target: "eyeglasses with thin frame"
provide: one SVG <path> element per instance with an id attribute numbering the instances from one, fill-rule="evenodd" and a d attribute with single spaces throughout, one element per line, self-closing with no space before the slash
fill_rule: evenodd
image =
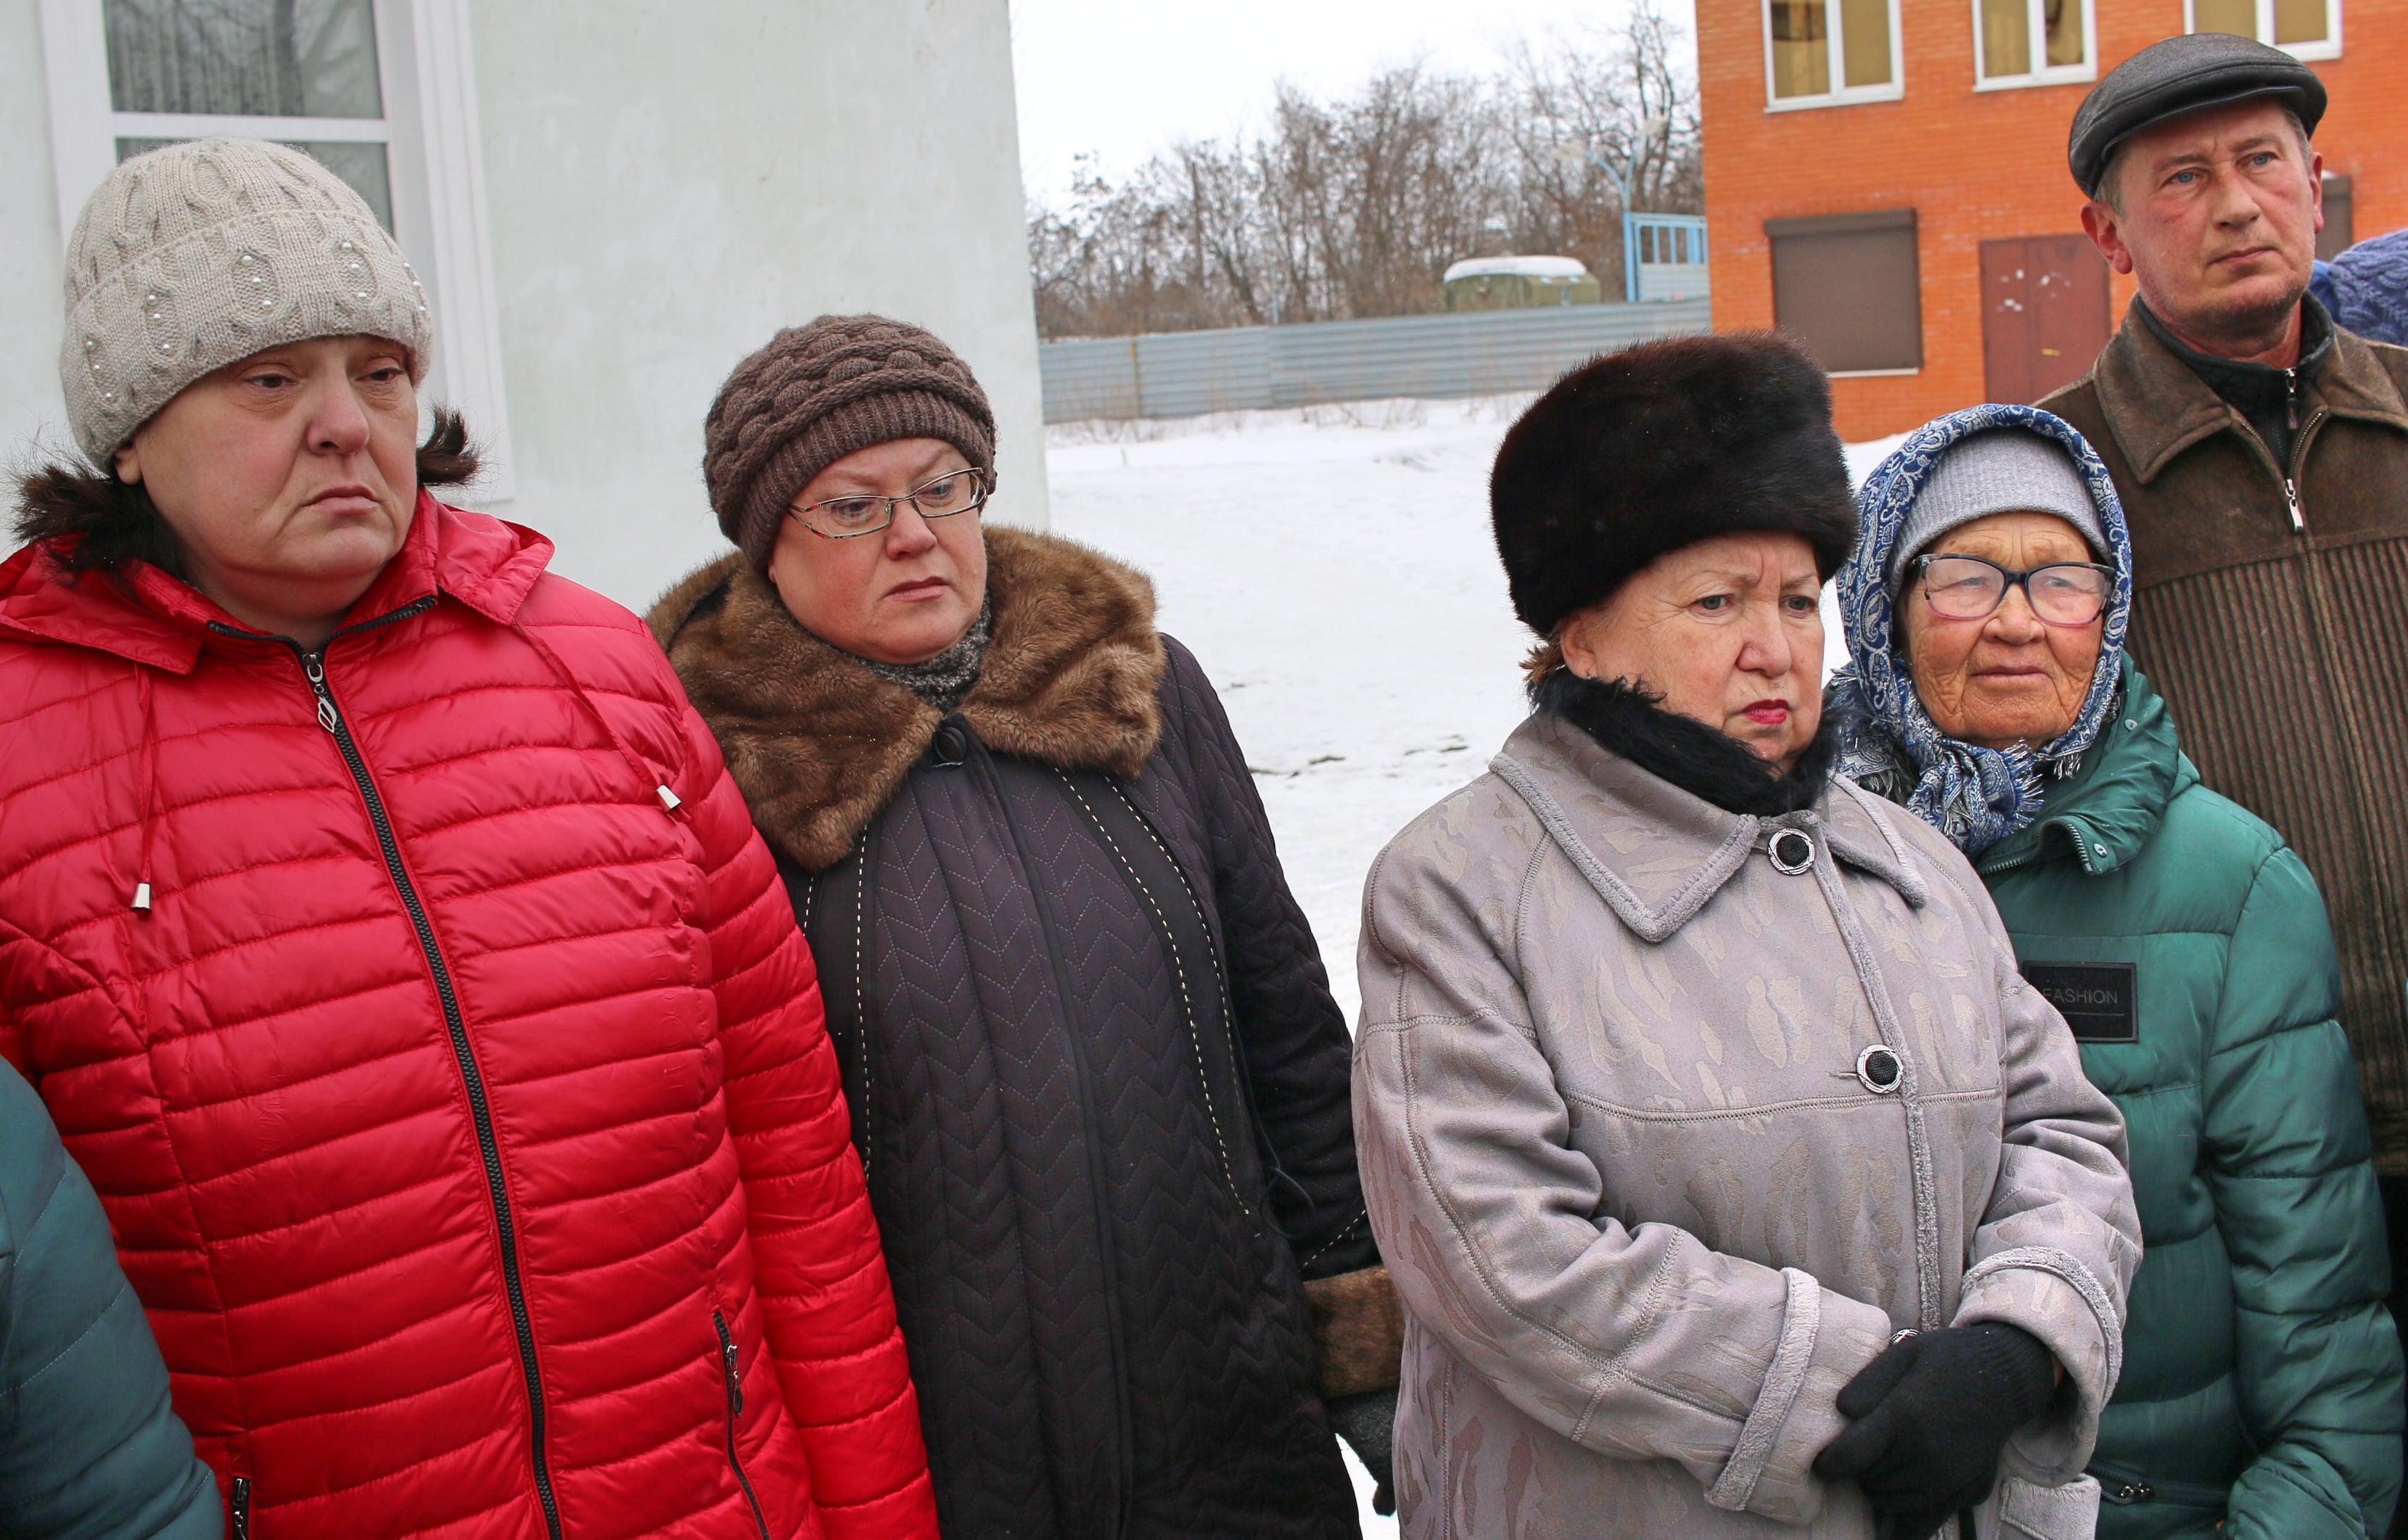
<path id="1" fill-rule="evenodd" d="M 981 467 L 965 467 L 941 473 L 908 493 L 896 496 L 870 493 L 851 494 L 791 507 L 787 513 L 812 533 L 827 539 L 847 539 L 882 532 L 892 525 L 898 504 L 910 503 L 923 519 L 933 520 L 972 511 L 983 506 L 993 491 L 992 472 Z"/>
<path id="2" fill-rule="evenodd" d="M 2054 563 L 2017 572 L 1980 557 L 1952 553 L 1920 555 L 1910 563 L 1910 571 L 1922 579 L 1926 599 L 1935 613 L 1952 620 L 1984 620 L 1998 610 L 2010 588 L 2021 587 L 2035 617 L 2045 624 L 2059 627 L 2083 627 L 2095 622 L 2103 612 L 2115 577 L 2111 567 L 2092 563 Z"/>

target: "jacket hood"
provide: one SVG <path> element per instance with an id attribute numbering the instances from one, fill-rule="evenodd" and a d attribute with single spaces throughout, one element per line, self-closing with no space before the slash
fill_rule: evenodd
<path id="1" fill-rule="evenodd" d="M 1902 803 L 1972 856 L 1991 847 L 2037 817 L 2043 796 L 2042 768 L 2062 775 L 2075 767 L 2113 710 L 2130 612 L 2133 580 L 2131 545 L 2122 509 L 2106 465 L 2077 431 L 2052 414 L 2029 406 L 1994 404 L 1947 415 L 1917 430 L 1870 475 L 1857 495 L 1862 517 L 1856 549 L 1835 580 L 1850 661 L 1831 680 L 1826 699 L 1843 738 L 1840 770 Z M 2039 749 L 1987 749 L 1950 737 L 1934 723 L 1915 690 L 1894 606 L 1907 597 L 1889 591 L 1890 558 L 1914 505 L 1953 447 L 1972 435 L 2001 427 L 2020 428 L 2057 441 L 2071 455 L 2097 508 L 2114 575 L 2104 617 L 2100 655 L 2086 698 L 2068 732 Z"/>
<path id="2" fill-rule="evenodd" d="M 769 846 L 809 872 L 838 863 L 929 746 L 944 715 L 799 625 L 765 576 L 734 551 L 690 574 L 658 601 L 647 619 L 722 750 Z M 979 677 L 957 713 L 990 748 L 1063 767 L 1139 777 L 1161 739 L 1156 689 L 1168 665 L 1149 580 L 1135 570 L 1066 539 L 1001 526 L 985 529 L 993 637 Z"/>
<path id="3" fill-rule="evenodd" d="M 1799 829 L 1820 840 L 1842 861 L 1888 883 L 1914 908 L 1928 903 L 1928 888 L 1905 843 L 1886 826 L 1876 798 L 1839 777 L 1829 777 L 1813 806 L 1773 818 L 1729 812 L 1601 746 L 1579 726 L 1543 710 L 1524 721 L 1489 766 L 1530 809 L 1547 834 L 1627 929 L 1647 942 L 1659 943 L 1678 933 L 1779 830 Z"/>
<path id="4" fill-rule="evenodd" d="M 2045 815 L 1985 852 L 1976 866 L 1985 876 L 2036 861 L 2070 858 L 2086 874 L 2113 872 L 2132 861 L 2156 834 L 2172 800 L 2200 778 L 2180 750 L 2177 730 L 2161 696 L 2127 657 L 2124 663 L 2118 705 L 2080 770 L 2049 787 Z"/>
<path id="5" fill-rule="evenodd" d="M 41 643 L 89 648 L 177 674 L 191 672 L 217 626 L 258 635 L 196 590 L 148 563 L 133 563 L 114 572 L 70 573 L 56 558 L 55 549 L 46 542 L 22 548 L 0 566 L 0 635 Z M 438 594 L 455 599 L 497 623 L 508 625 L 548 564 L 553 547 L 546 537 L 522 526 L 449 506 L 422 488 L 404 543 L 363 596 L 346 613 L 338 628 L 355 625 Z"/>
<path id="6" fill-rule="evenodd" d="M 164 804 L 159 767 L 160 734 L 150 669 L 180 677 L 193 673 L 206 648 L 236 638 L 255 644 L 280 640 L 239 621 L 196 589 L 147 562 L 134 562 L 113 571 L 73 572 L 59 560 L 57 547 L 45 543 L 22 549 L 0 567 L 0 638 L 100 651 L 135 664 L 140 727 L 136 751 L 143 793 L 137 815 L 137 854 L 128 904 L 136 912 L 150 909 L 159 809 Z M 402 547 L 337 623 L 336 633 L 421 611 L 447 595 L 499 625 L 509 626 L 548 563 L 552 544 L 530 530 L 441 504 L 422 488 Z M 679 803 L 664 771 L 627 742 L 550 645 L 530 632 L 525 638 L 636 772 L 654 784 L 665 807 L 674 811 Z"/>

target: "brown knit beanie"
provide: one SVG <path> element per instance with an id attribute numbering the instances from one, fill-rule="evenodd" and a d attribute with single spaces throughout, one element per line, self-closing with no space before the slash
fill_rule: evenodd
<path id="1" fill-rule="evenodd" d="M 736 367 L 707 416 L 704 472 L 710 500 L 724 532 L 757 569 L 766 569 L 792 499 L 826 466 L 858 449 L 900 438 L 927 437 L 951 443 L 975 465 L 993 469 L 995 424 L 989 403 L 966 363 L 931 334 L 908 323 L 875 315 L 822 316 L 804 326 L 785 329 Z"/>

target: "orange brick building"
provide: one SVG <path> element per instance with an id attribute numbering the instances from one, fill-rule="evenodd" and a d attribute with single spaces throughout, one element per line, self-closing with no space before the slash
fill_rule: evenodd
<path id="1" fill-rule="evenodd" d="M 2408 0 L 1696 0 L 1714 324 L 1721 330 L 1783 325 L 1832 368 L 1838 427 L 1850 441 L 1901 432 L 1941 413 L 1998 396 L 2030 400 L 2084 373 L 2131 296 L 2129 280 L 2112 277 L 2080 233 L 2081 196 L 2065 166 L 2068 124 L 2098 76 L 2150 43 L 2194 27 L 2253 34 L 2309 60 L 2328 86 L 2331 105 L 2314 139 L 2327 164 L 2328 247 L 2408 224 Z"/>

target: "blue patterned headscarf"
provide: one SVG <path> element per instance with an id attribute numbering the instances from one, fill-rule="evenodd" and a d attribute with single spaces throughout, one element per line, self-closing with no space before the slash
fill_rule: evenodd
<path id="1" fill-rule="evenodd" d="M 1917 430 L 1869 477 L 1857 494 L 1860 526 L 1855 551 L 1834 578 L 1851 662 L 1832 677 L 1826 704 L 1841 739 L 1838 771 L 1899 802 L 1940 830 L 1969 856 L 1978 854 L 2032 821 L 2042 809 L 2045 774 L 2061 777 L 2076 770 L 2114 706 L 2131 601 L 2131 551 L 2124 517 L 2107 469 L 2075 428 L 2048 413 L 2020 405 L 1985 405 L 1942 417 Z M 2099 510 L 2115 576 L 2106 609 L 2100 658 L 2087 694 L 2071 729 L 2035 752 L 2025 745 L 2000 751 L 1948 737 L 1936 727 L 1915 691 L 1885 575 L 1908 514 L 1950 447 L 1973 435 L 1995 428 L 2022 428 L 2063 443 L 2075 463 Z"/>

